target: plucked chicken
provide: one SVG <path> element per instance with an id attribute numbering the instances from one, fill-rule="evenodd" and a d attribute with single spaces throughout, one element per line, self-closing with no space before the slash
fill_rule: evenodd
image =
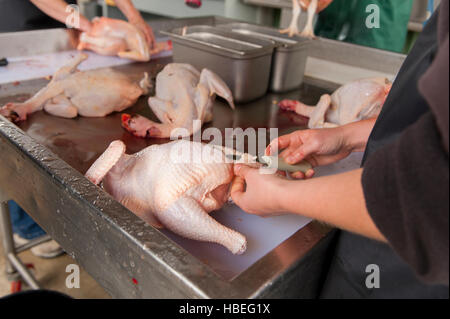
<path id="1" fill-rule="evenodd" d="M 166 138 L 170 137 L 173 130 L 177 129 L 177 135 L 184 137 L 190 136 L 201 128 L 201 124 L 211 121 L 213 116 L 212 109 L 213 103 L 216 95 L 218 95 L 226 100 L 233 110 L 235 108 L 231 91 L 225 83 L 218 75 L 207 69 L 203 69 L 201 73 L 191 65 L 187 64 L 172 63 L 167 65 L 157 76 L 156 81 L 156 97 L 150 97 L 148 102 L 150 107 L 161 123 L 154 122 L 142 116 L 125 114 L 122 115 L 122 126 L 134 135 L 140 137 L 151 137 Z M 195 119 L 200 125 L 194 127 Z"/>
<path id="2" fill-rule="evenodd" d="M 83 32 L 80 37 L 80 41 L 78 46 L 78 50 L 88 49 L 103 55 L 116 55 L 122 58 L 126 58 L 138 61 L 150 61 L 150 49 L 143 32 L 133 25 L 125 21 L 121 20 L 104 17 L 98 18 L 93 18 L 92 27 L 89 32 Z"/>
<path id="3" fill-rule="evenodd" d="M 86 173 L 86 178 L 98 185 L 102 180 L 104 189 L 118 201 L 146 222 L 156 227 L 164 227 L 184 237 L 196 240 L 217 243 L 224 246 L 234 254 L 242 254 L 246 249 L 246 238 L 241 234 L 220 224 L 207 214 L 214 210 L 220 209 L 229 197 L 229 190 L 233 177 L 233 163 L 226 160 L 226 155 L 234 151 L 224 148 L 183 140 L 178 140 L 166 144 L 158 145 L 153 145 L 133 155 L 125 155 L 125 144 L 120 141 L 114 141 L 97 160 Z M 250 163 L 255 161 L 252 157 L 245 154 L 242 160 Z"/>
<path id="4" fill-rule="evenodd" d="M 284 110 L 297 112 L 295 113 L 309 118 L 308 128 L 321 128 L 334 127 L 365 119 L 373 118 L 378 116 L 388 95 L 392 85 L 388 79 L 384 78 L 372 78 L 360 80 L 346 84 L 335 91 L 331 96 L 326 94 L 321 97 L 317 106 L 309 106 L 294 100 L 284 100 L 279 103 L 280 108 Z"/>
<path id="5" fill-rule="evenodd" d="M 83 71 L 78 71 L 77 66 L 88 57 L 86 54 L 80 54 L 67 64 L 56 72 L 49 83 L 32 97 L 23 103 L 8 103 L 0 109 L 0 114 L 14 121 L 21 121 L 26 119 L 28 114 L 44 109 L 47 112 L 53 115 L 66 118 L 73 118 L 78 115 L 88 117 L 103 117 L 113 112 L 120 112 L 134 104 L 140 96 L 147 93 L 150 86 L 151 86 L 146 73 L 139 84 L 132 81 L 125 75 L 108 68 L 95 70 Z"/>

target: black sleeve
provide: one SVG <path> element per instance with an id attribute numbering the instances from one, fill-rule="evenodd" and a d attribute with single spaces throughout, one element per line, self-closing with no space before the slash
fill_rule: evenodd
<path id="1" fill-rule="evenodd" d="M 367 208 L 372 218 L 379 229 L 385 236 L 393 248 L 415 271 L 418 276 L 425 281 L 432 283 L 449 284 L 449 169 L 448 154 L 443 146 L 442 137 L 436 123 L 434 115 L 430 112 L 424 115 L 414 124 L 404 131 L 396 141 L 380 149 L 369 157 L 364 166 L 362 182 Z"/>

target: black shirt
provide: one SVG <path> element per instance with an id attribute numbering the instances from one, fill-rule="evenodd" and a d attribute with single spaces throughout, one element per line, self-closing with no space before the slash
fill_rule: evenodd
<path id="1" fill-rule="evenodd" d="M 37 29 L 60 28 L 66 27 L 65 25 L 48 16 L 38 8 L 29 0 L 0 0 L 0 32 L 9 32 L 33 30 Z M 67 0 L 67 4 L 76 4 L 76 0 Z"/>
<path id="2" fill-rule="evenodd" d="M 368 143 L 364 160 L 363 187 L 368 210 L 379 228 L 392 243 L 389 245 L 343 231 L 338 232 L 333 256 L 321 292 L 321 298 L 448 298 L 448 158 L 442 157 L 434 165 L 440 166 L 437 174 L 444 172 L 443 184 L 439 185 L 446 194 L 446 200 L 441 197 L 443 193 L 439 193 L 436 203 L 429 203 L 433 213 L 433 206 L 439 207 L 440 213 L 438 218 L 434 215 L 422 215 L 422 221 L 432 221 L 421 225 L 420 220 L 404 219 L 404 211 L 396 210 L 392 211 L 387 203 L 398 202 L 404 194 L 423 201 L 424 197 L 418 196 L 417 191 L 436 196 L 433 188 L 425 191 L 421 188 L 412 191 L 409 185 L 402 185 L 391 179 L 392 175 L 408 176 L 410 181 L 422 173 L 420 162 L 416 164 L 418 153 L 401 161 L 389 157 L 389 148 L 402 140 L 415 125 L 422 125 L 421 120 L 430 124 L 430 107 L 420 93 L 418 87 L 419 80 L 431 65 L 438 51 L 437 31 L 439 14 L 435 13 L 428 23 L 401 69 L 375 126 Z M 405 248 L 392 240 L 391 233 L 411 234 L 418 230 L 432 234 L 436 232 L 431 223 L 440 222 L 439 230 L 446 227 L 447 245 L 445 241 L 445 232 L 439 240 L 439 249 L 446 244 L 446 255 L 440 257 L 447 257 L 447 285 L 436 285 L 426 281 L 421 268 L 425 264 L 426 271 L 430 270 L 429 265 L 439 261 L 427 259 L 422 265 L 417 263 L 417 256 L 428 258 L 433 251 L 433 241 L 427 242 L 424 238 L 401 236 L 411 240 L 401 242 L 410 246 Z M 422 127 L 415 131 L 420 139 L 430 139 L 432 143 L 423 143 L 426 148 L 440 146 L 439 132 L 435 129 Z M 366 268 L 370 265 L 378 266 L 380 273 L 380 288 L 371 288 L 366 286 L 366 280 L 369 275 Z M 402 149 L 402 155 L 406 152 L 412 153 L 417 147 L 408 143 Z M 378 222 L 381 218 L 383 225 L 389 225 L 389 237 Z M 407 258 L 413 249 L 420 252 L 412 258 Z M 420 182 L 427 179 L 426 177 L 414 179 Z M 418 214 L 425 212 L 417 207 Z M 441 213 L 447 204 L 447 212 Z"/>

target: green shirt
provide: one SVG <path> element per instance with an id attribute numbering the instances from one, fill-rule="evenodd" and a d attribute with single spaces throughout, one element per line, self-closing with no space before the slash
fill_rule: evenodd
<path id="1" fill-rule="evenodd" d="M 413 0 L 334 0 L 329 7 L 319 14 L 319 18 L 316 28 L 316 34 L 319 36 L 371 47 L 398 52 L 402 52 L 404 47 L 407 34 L 407 28 L 411 13 Z M 374 22 L 374 11 L 370 9 L 369 5 L 376 5 L 379 9 L 379 28 L 368 28 L 366 22 Z"/>

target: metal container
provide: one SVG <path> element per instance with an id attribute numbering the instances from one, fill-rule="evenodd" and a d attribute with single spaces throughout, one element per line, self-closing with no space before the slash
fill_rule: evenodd
<path id="1" fill-rule="evenodd" d="M 173 42 L 173 61 L 191 64 L 200 70 L 203 68 L 207 68 L 218 74 L 229 86 L 237 103 L 245 103 L 259 98 L 265 95 L 269 86 L 271 64 L 274 42 L 268 39 L 262 39 L 243 35 L 209 26 L 193 26 L 189 27 L 178 28 L 168 32 L 160 32 L 170 36 Z"/>
<path id="2" fill-rule="evenodd" d="M 272 62 L 270 82 L 270 90 L 274 92 L 282 93 L 299 87 L 303 81 L 308 54 L 308 50 L 312 42 L 308 39 L 299 37 L 290 37 L 280 34 L 278 30 L 271 28 L 244 23 L 231 23 L 229 24 L 221 25 L 220 28 L 244 35 L 258 38 L 272 40 L 275 44 L 275 48 Z"/>

